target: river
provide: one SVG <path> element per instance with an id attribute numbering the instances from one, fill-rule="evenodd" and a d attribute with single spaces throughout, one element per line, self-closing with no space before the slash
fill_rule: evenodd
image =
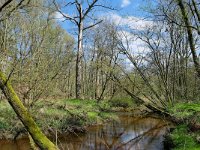
<path id="1" fill-rule="evenodd" d="M 143 117 L 145 118 L 131 116 L 131 114 L 119 114 L 119 121 L 112 121 L 107 123 L 103 125 L 92 126 L 87 128 L 87 132 L 85 133 L 72 134 L 63 135 L 57 138 L 58 147 L 62 150 L 163 150 L 163 140 L 164 140 L 163 136 L 166 132 L 166 131 L 169 126 L 169 122 L 164 120 L 151 117 Z M 7 140 L 0 140 L 0 150 L 29 150 L 30 148 L 29 142 L 28 138 L 22 138 L 15 141 Z M 55 143 L 55 139 L 53 139 Z"/>

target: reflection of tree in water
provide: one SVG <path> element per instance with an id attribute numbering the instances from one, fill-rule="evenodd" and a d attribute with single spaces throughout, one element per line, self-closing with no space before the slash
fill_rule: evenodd
<path id="1" fill-rule="evenodd" d="M 76 150 L 147 150 L 145 149 L 152 150 L 158 150 L 163 149 L 161 143 L 163 139 L 162 135 L 163 135 L 167 126 L 167 123 L 163 122 L 162 120 L 150 118 L 141 118 L 123 117 L 120 122 L 113 122 L 104 126 L 99 129 L 94 129 L 93 131 L 89 131 L 86 135 L 80 135 L 75 137 L 65 144 L 64 145 L 63 149 Z"/>

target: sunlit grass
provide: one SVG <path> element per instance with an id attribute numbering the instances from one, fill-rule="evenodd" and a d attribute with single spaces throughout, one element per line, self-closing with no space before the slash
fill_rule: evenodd
<path id="1" fill-rule="evenodd" d="M 199 112 L 200 112 L 200 103 L 176 103 L 174 106 L 169 109 L 170 114 L 172 114 L 172 115 L 177 117 L 180 118 L 184 119 L 192 116 Z"/>
<path id="2" fill-rule="evenodd" d="M 58 100 L 41 100 L 35 103 L 35 105 L 31 108 L 29 110 L 33 117 L 36 121 L 37 123 L 44 131 L 50 129 L 54 129 L 58 130 L 62 132 L 71 127 L 82 127 L 94 124 L 101 124 L 106 121 L 111 120 L 117 119 L 116 115 L 110 112 L 111 111 L 111 107 L 109 102 L 107 101 L 102 101 L 98 103 L 94 100 L 90 100 L 70 99 L 62 99 Z M 5 130 L 13 132 L 13 124 L 16 124 L 16 122 L 20 122 L 15 113 L 8 103 L 5 100 L 4 102 L 0 102 L 0 130 Z M 22 124 L 21 127 L 23 127 Z"/>

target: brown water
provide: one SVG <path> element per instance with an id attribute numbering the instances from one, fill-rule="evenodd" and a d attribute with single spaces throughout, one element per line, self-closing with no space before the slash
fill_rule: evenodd
<path id="1" fill-rule="evenodd" d="M 149 117 L 147 118 L 142 118 L 132 117 L 126 114 L 127 115 L 120 115 L 120 119 L 117 123 L 116 121 L 110 122 L 104 125 L 98 126 L 89 127 L 87 133 L 83 134 L 73 134 L 63 135 L 57 139 L 57 143 L 61 150 L 163 150 L 163 136 L 165 133 L 169 123 L 163 120 Z M 29 139 L 25 138 L 24 139 L 20 139 L 16 141 L 0 140 L 0 150 L 30 150 Z"/>

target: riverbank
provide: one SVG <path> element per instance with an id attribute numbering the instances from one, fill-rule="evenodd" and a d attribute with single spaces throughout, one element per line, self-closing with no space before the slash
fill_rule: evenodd
<path id="1" fill-rule="evenodd" d="M 75 133 L 68 133 L 56 136 L 50 138 L 61 150 L 72 149 L 80 150 L 97 149 L 101 150 L 102 149 L 108 149 L 108 148 L 113 150 L 122 149 L 126 150 L 127 149 L 139 149 L 158 150 L 163 149 L 163 145 L 162 143 L 164 139 L 163 137 L 168 129 L 170 123 L 160 118 L 154 117 L 137 117 L 130 112 L 115 112 L 118 116 L 118 121 L 112 120 L 100 125 L 93 125 L 86 128 L 87 132 L 83 133 L 79 132 Z M 0 144 L 1 150 L 15 150 L 16 148 L 22 150 L 26 150 L 30 149 L 30 145 L 29 138 L 27 137 L 25 138 L 20 138 L 16 140 L 0 140 Z"/>
<path id="2" fill-rule="evenodd" d="M 98 103 L 94 100 L 65 99 L 61 100 L 40 100 L 29 110 L 35 120 L 40 127 L 46 135 L 62 134 L 66 132 L 85 132 L 85 127 L 92 125 L 102 124 L 111 120 L 117 120 L 118 116 L 113 112 L 120 111 L 131 111 L 134 109 L 134 105 L 132 101 L 127 99 L 119 101 L 118 100 L 106 101 L 102 101 Z M 12 139 L 22 137 L 26 132 L 24 127 L 10 106 L 6 101 L 1 101 L 0 104 L 0 139 Z"/>
<path id="3" fill-rule="evenodd" d="M 102 101 L 98 103 L 94 100 L 64 99 L 62 100 L 41 100 L 36 103 L 30 110 L 30 111 L 37 123 L 46 135 L 52 136 L 56 136 L 58 134 L 80 132 L 85 132 L 88 126 L 96 125 L 100 125 L 110 121 L 119 120 L 117 112 L 131 112 L 132 115 L 139 116 L 151 115 L 145 107 L 139 107 L 134 104 L 132 100 L 128 99 L 124 99 L 108 101 Z M 198 126 L 200 123 L 200 104 L 180 103 L 176 103 L 173 107 L 169 109 L 169 114 L 173 117 L 164 119 L 168 119 L 175 123 L 175 126 L 171 132 L 166 136 L 167 146 L 176 150 L 181 150 L 183 147 L 187 149 L 200 149 L 200 143 L 199 145 L 200 135 L 200 131 Z M 0 101 L 0 139 L 13 139 L 22 137 L 27 134 L 23 126 L 10 106 L 6 101 Z M 198 130 L 194 128 L 197 124 Z"/>
<path id="4" fill-rule="evenodd" d="M 190 150 L 199 150 L 200 148 L 200 104 L 198 103 L 177 103 L 171 108 L 170 108 L 169 112 L 171 116 L 170 120 L 175 123 L 175 125 L 173 129 L 171 129 L 171 131 L 166 137 L 166 146 L 169 147 L 174 150 L 181 150 L 185 149 Z"/>

